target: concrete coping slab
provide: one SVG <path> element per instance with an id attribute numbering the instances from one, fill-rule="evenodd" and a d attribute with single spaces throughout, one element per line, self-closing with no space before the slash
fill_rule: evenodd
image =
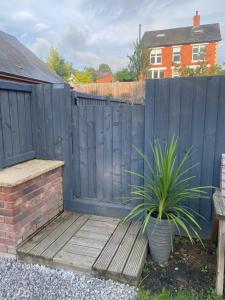
<path id="1" fill-rule="evenodd" d="M 1 170 L 0 171 L 0 187 L 12 187 L 16 186 L 41 175 L 48 172 L 63 166 L 64 162 L 63 161 L 49 160 L 33 159 Z"/>

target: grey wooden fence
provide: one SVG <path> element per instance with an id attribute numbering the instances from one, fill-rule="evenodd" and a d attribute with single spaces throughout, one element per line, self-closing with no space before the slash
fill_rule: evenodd
<path id="1" fill-rule="evenodd" d="M 170 140 L 173 135 L 180 137 L 180 148 L 179 157 L 189 148 L 193 146 L 192 162 L 200 164 L 193 170 L 191 175 L 197 175 L 194 184 L 198 185 L 208 185 L 219 186 L 220 168 L 220 161 L 221 153 L 225 153 L 225 76 L 217 76 L 215 77 L 205 77 L 183 78 L 156 80 L 148 80 L 146 87 L 145 126 L 145 152 L 149 153 L 149 143 L 158 138 L 162 144 Z M 211 198 L 195 201 L 189 200 L 188 205 L 204 216 L 210 222 L 212 218 L 212 199 Z"/>
<path id="2" fill-rule="evenodd" d="M 182 78 L 155 80 L 148 80 L 146 86 L 146 106 L 126 104 L 120 101 L 106 98 L 102 99 L 95 96 L 71 92 L 68 85 L 52 85 L 44 84 L 35 86 L 12 83 L 0 82 L 0 168 L 35 157 L 46 159 L 58 159 L 66 161 L 63 173 L 65 209 L 76 210 L 114 216 L 122 216 L 130 207 L 123 202 L 123 197 L 130 194 L 130 184 L 135 183 L 137 179 L 129 175 L 125 170 L 143 170 L 143 161 L 134 150 L 133 145 L 145 150 L 148 155 L 148 145 L 158 137 L 162 144 L 167 142 L 175 135 L 180 137 L 180 147 L 179 158 L 189 147 L 193 146 L 192 162 L 200 162 L 191 175 L 197 175 L 194 183 L 198 185 L 208 185 L 219 186 L 220 166 L 220 155 L 225 152 L 225 76 Z M 188 201 L 188 205 L 203 215 L 210 224 L 212 217 L 212 202 L 210 198 L 206 200 Z"/>
<path id="3" fill-rule="evenodd" d="M 0 168 L 1 168 L 30 159 L 35 157 L 35 153 L 33 145 L 31 113 L 31 96 L 32 88 L 30 85 L 11 83 L 3 81 L 0 81 Z"/>
<path id="4" fill-rule="evenodd" d="M 70 205 L 75 210 L 92 213 L 97 213 L 110 216 L 122 216 L 131 208 L 125 201 L 125 197 L 130 196 L 130 184 L 142 184 L 142 180 L 129 175 L 125 170 L 131 170 L 143 172 L 143 161 L 132 146 L 144 149 L 144 106 L 140 105 L 132 105 L 126 104 L 114 103 L 110 105 L 73 105 L 72 109 L 73 131 L 73 190 L 74 198 Z"/>

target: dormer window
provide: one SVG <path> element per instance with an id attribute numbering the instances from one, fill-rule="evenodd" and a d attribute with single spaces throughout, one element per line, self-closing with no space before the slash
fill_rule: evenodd
<path id="1" fill-rule="evenodd" d="M 162 62 L 162 49 L 160 48 L 154 48 L 151 50 L 150 57 L 151 64 L 161 64 Z"/>
<path id="2" fill-rule="evenodd" d="M 192 56 L 192 58 L 193 62 L 202 61 L 204 61 L 206 57 L 206 45 L 204 44 L 201 44 L 197 45 L 193 45 Z"/>
<path id="3" fill-rule="evenodd" d="M 161 34 L 157 34 L 156 37 L 160 38 L 161 37 L 165 37 L 165 33 L 159 33 Z"/>
<path id="4" fill-rule="evenodd" d="M 177 47 L 173 47 L 173 62 L 176 63 L 180 63 L 181 61 L 181 47 L 179 46 L 175 46 Z"/>

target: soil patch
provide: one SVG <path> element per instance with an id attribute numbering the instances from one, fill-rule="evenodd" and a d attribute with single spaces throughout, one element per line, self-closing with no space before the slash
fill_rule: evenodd
<path id="1" fill-rule="evenodd" d="M 148 255 L 146 264 L 145 264 L 142 275 L 142 281 L 140 286 L 151 291 L 152 293 L 157 294 L 161 292 L 163 288 L 175 293 L 180 290 L 186 290 L 189 292 L 193 291 L 198 292 L 207 293 L 211 288 L 215 289 L 216 269 L 216 248 L 207 241 L 204 241 L 205 249 L 198 241 L 193 245 L 185 238 L 176 238 L 174 245 L 174 250 L 170 257 L 167 265 L 161 266 L 151 260 L 150 255 Z"/>

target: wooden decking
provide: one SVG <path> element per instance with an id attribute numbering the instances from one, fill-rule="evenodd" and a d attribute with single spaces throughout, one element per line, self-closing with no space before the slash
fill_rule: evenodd
<path id="1" fill-rule="evenodd" d="M 60 267 L 71 270 L 80 271 L 115 279 L 123 282 L 127 282 L 136 285 L 139 281 L 141 274 L 147 251 L 147 238 L 142 234 L 139 223 L 135 222 L 123 222 L 118 219 L 91 215 L 87 215 L 69 212 L 64 212 L 57 218 L 24 244 L 17 249 L 17 255 L 19 260 L 42 263 L 54 267 Z"/>

